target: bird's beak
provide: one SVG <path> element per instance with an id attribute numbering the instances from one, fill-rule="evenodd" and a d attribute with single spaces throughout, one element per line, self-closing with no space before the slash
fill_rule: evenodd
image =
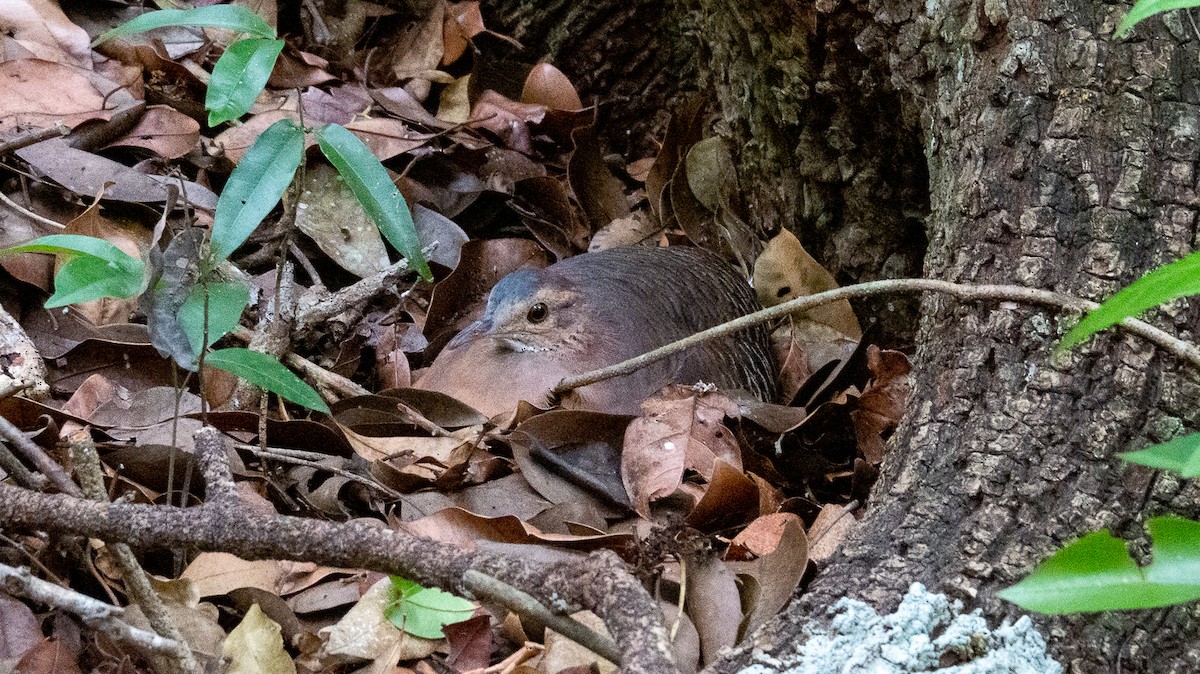
<path id="1" fill-rule="evenodd" d="M 494 330 L 494 326 L 491 320 L 486 318 L 474 322 L 466 327 L 451 339 L 447 344 L 445 348 L 450 349 L 458 348 L 478 338 L 491 334 Z"/>

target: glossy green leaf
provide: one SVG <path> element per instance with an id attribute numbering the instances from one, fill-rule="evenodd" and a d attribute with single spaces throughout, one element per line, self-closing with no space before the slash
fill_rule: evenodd
<path id="1" fill-rule="evenodd" d="M 46 301 L 45 308 L 53 308 L 106 298 L 129 298 L 139 295 L 144 287 L 144 274 L 139 260 L 136 268 L 126 269 L 98 257 L 87 255 L 79 255 L 66 261 L 60 268 L 55 277 L 55 293 Z"/>
<path id="2" fill-rule="evenodd" d="M 0 255 L 27 252 L 49 253 L 58 255 L 65 259 L 55 278 L 55 293 L 47 300 L 46 307 L 52 308 L 109 297 L 126 298 L 140 294 L 145 286 L 145 267 L 141 260 L 131 256 L 106 240 L 90 236 L 61 234 L 41 237 L 24 244 L 0 250 Z"/>
<path id="3" fill-rule="evenodd" d="M 232 5 L 214 5 L 188 10 L 168 9 L 148 12 L 106 32 L 92 43 L 93 47 L 112 38 L 170 26 L 184 26 L 220 28 L 248 34 L 255 37 L 275 38 L 275 31 L 263 18 L 243 7 Z"/>
<path id="4" fill-rule="evenodd" d="M 179 320 L 186 334 L 194 352 L 199 353 L 201 349 L 211 345 L 238 326 L 243 312 L 249 302 L 249 289 L 241 282 L 232 281 L 195 285 L 179 311 Z M 204 315 L 204 302 L 206 293 L 208 297 L 208 341 L 202 345 L 205 328 Z"/>
<path id="5" fill-rule="evenodd" d="M 1155 468 L 1174 471 L 1187 478 L 1200 477 L 1200 433 L 1179 437 L 1147 448 L 1143 450 L 1125 453 L 1120 455 L 1123 460 Z"/>
<path id="6" fill-rule="evenodd" d="M 1000 592 L 999 596 L 1026 609 L 1051 614 L 1151 608 L 1178 604 L 1200 598 L 1200 522 L 1173 517 L 1158 517 L 1150 520 L 1148 524 L 1152 540 L 1152 564 L 1140 568 L 1129 554 L 1124 542 L 1105 531 L 1090 534 L 1060 550 L 1023 581 Z"/>
<path id="7" fill-rule="evenodd" d="M 392 585 L 389 591 L 389 603 L 385 610 L 385 616 L 393 625 L 409 634 L 428 639 L 438 639 L 444 636 L 442 628 L 446 625 L 461 622 L 472 617 L 476 608 L 474 603 L 436 588 L 426 588 L 416 583 L 398 576 L 390 576 Z"/>
<path id="8" fill-rule="evenodd" d="M 99 258 L 119 268 L 129 270 L 140 269 L 142 264 L 140 260 L 129 255 L 113 244 L 101 238 L 82 235 L 59 234 L 40 237 L 23 244 L 0 250 L 0 255 L 13 253 L 34 252 L 58 254 L 69 257 L 81 254 Z"/>
<path id="9" fill-rule="evenodd" d="M 304 133 L 291 119 L 282 119 L 277 121 L 260 134 L 231 174 L 218 200 L 212 233 L 212 255 L 214 264 L 223 261 L 244 242 L 278 202 L 293 179 L 303 157 L 304 147 Z"/>
<path id="10" fill-rule="evenodd" d="M 324 154 L 336 168 L 355 196 L 375 222 L 387 240 L 407 259 L 410 267 L 420 273 L 423 278 L 431 280 L 432 274 L 423 255 L 410 210 L 383 166 L 364 144 L 348 130 L 338 125 L 330 124 L 317 131 L 317 139 Z"/>
<path id="11" fill-rule="evenodd" d="M 242 348 L 227 348 L 213 351 L 205 356 L 205 363 L 219 369 L 229 372 L 281 397 L 313 410 L 328 413 L 329 408 L 316 391 L 278 361 L 262 353 Z"/>
<path id="12" fill-rule="evenodd" d="M 1134 26 L 1145 19 L 1162 12 L 1177 9 L 1182 9 L 1200 6 L 1200 0 L 1137 0 L 1130 12 L 1126 14 L 1114 34 L 1118 38 L 1126 38 Z"/>
<path id="13" fill-rule="evenodd" d="M 213 126 L 241 117 L 247 112 L 267 83 L 276 61 L 284 46 L 284 41 L 261 38 L 251 38 L 238 41 L 230 45 L 214 65 L 207 92 L 205 106 L 209 112 L 208 125 Z"/>
<path id="14" fill-rule="evenodd" d="M 1172 300 L 1200 293 L 1200 252 L 1196 252 L 1178 261 L 1155 269 L 1120 291 L 1090 313 L 1064 337 L 1061 348 L 1069 348 L 1083 341 L 1093 334 L 1113 325 L 1128 317 L 1136 316 L 1147 309 Z"/>

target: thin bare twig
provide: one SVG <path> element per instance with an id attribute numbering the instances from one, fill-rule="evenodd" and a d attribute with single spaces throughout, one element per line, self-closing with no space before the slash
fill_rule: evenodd
<path id="1" fill-rule="evenodd" d="M 24 133 L 8 141 L 0 143 L 0 156 L 7 154 L 51 138 L 65 136 L 72 130 L 60 122 L 56 122 L 54 126 Z"/>
<path id="2" fill-rule="evenodd" d="M 321 461 L 331 458 L 337 458 L 330 455 L 321 455 L 322 459 L 316 459 L 306 456 L 297 456 L 290 451 L 282 448 L 267 447 L 263 449 L 258 446 L 244 443 L 236 443 L 235 448 L 249 452 L 257 456 L 281 463 L 311 467 L 334 474 L 352 481 L 357 482 L 377 491 L 392 499 L 399 499 L 404 498 L 402 494 L 376 481 L 339 468 L 329 466 Z M 303 454 L 313 454 L 304 451 Z"/>
<path id="3" fill-rule="evenodd" d="M 28 438 L 14 425 L 0 415 L 0 438 L 6 441 L 26 460 L 33 464 L 59 491 L 77 497 L 82 495 L 81 491 L 62 467 L 52 459 L 37 445 Z"/>
<path id="4" fill-rule="evenodd" d="M 579 622 L 569 617 L 553 613 L 530 595 L 496 579 L 474 570 L 469 570 L 464 575 L 464 584 L 475 597 L 499 604 L 521 616 L 530 617 L 615 664 L 620 665 L 621 659 L 615 643 L 607 637 L 596 632 Z"/>
<path id="5" fill-rule="evenodd" d="M 965 301 L 1009 301 L 1048 306 L 1070 311 L 1091 311 L 1100 305 L 1095 302 L 1055 292 L 1012 285 L 983 285 L 963 284 L 933 279 L 897 279 L 867 282 L 794 299 L 722 324 L 661 347 L 642 355 L 604 368 L 565 378 L 553 390 L 553 394 L 560 395 L 577 388 L 627 374 L 676 353 L 706 341 L 727 335 L 778 318 L 841 300 L 885 294 L 928 292 L 947 294 Z M 1164 349 L 1200 369 L 1200 348 L 1135 318 L 1126 318 L 1119 324 L 1128 331 Z"/>
<path id="6" fill-rule="evenodd" d="M 79 617 L 84 623 L 96 628 L 118 640 L 136 645 L 150 652 L 173 657 L 177 657 L 189 650 L 183 643 L 164 638 L 156 634 L 130 626 L 122 620 L 125 611 L 119 607 L 107 604 L 90 597 L 37 578 L 27 569 L 0 564 L 0 585 L 8 594 L 24 597 L 32 601 L 68 611 Z"/>
<path id="7" fill-rule="evenodd" d="M 25 217 L 29 219 L 57 230 L 64 229 L 66 225 L 44 217 L 18 204 L 2 192 L 0 192 L 0 202 L 2 202 Z"/>

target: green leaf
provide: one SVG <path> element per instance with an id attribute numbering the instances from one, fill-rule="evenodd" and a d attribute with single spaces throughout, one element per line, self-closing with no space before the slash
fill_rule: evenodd
<path id="1" fill-rule="evenodd" d="M 1129 555 L 1124 542 L 1105 531 L 1090 534 L 1060 550 L 1023 581 L 1000 592 L 999 596 L 1026 609 L 1051 614 L 1153 608 L 1183 603 L 1200 598 L 1200 522 L 1173 517 L 1158 517 L 1150 520 L 1148 524 L 1152 540 L 1153 563 L 1140 568 Z"/>
<path id="2" fill-rule="evenodd" d="M 139 260 L 137 269 L 125 269 L 101 258 L 89 255 L 78 255 L 65 262 L 59 270 L 55 278 L 55 293 L 46 301 L 45 308 L 53 308 L 105 298 L 128 298 L 141 294 L 144 284 L 144 276 Z"/>
<path id="3" fill-rule="evenodd" d="M 358 200 L 376 223 L 387 240 L 408 260 L 410 268 L 415 269 L 427 280 L 432 280 L 432 274 L 423 255 L 410 210 L 383 166 L 364 144 L 348 130 L 338 125 L 329 124 L 316 133 L 320 148 L 347 183 Z"/>
<path id="4" fill-rule="evenodd" d="M 293 179 L 304 153 L 304 133 L 291 119 L 280 119 L 260 134 L 231 174 L 218 201 L 212 232 L 212 253 L 214 265 L 224 260 L 243 243 L 278 202 Z"/>
<path id="5" fill-rule="evenodd" d="M 242 348 L 228 348 L 210 352 L 205 358 L 205 363 L 238 376 L 253 384 L 293 402 L 313 410 L 329 413 L 328 407 L 315 390 L 276 360 L 265 354 Z"/>
<path id="6" fill-rule="evenodd" d="M 179 320 L 183 327 L 194 352 L 198 353 L 204 348 L 211 345 L 238 326 L 243 311 L 249 303 L 249 290 L 244 284 L 234 281 L 195 285 L 179 311 Z M 202 344 L 204 332 L 204 302 L 206 291 L 208 296 L 208 338 L 207 343 Z"/>
<path id="7" fill-rule="evenodd" d="M 169 9 L 148 12 L 108 31 L 94 41 L 92 47 L 113 38 L 168 26 L 188 26 L 221 28 L 264 38 L 275 38 L 275 31 L 264 19 L 251 11 L 242 7 L 233 5 L 214 5 L 188 10 Z"/>
<path id="8" fill-rule="evenodd" d="M 474 603 L 438 589 L 428 588 L 398 576 L 391 576 L 392 587 L 389 592 L 389 602 L 384 615 L 393 625 L 409 634 L 428 639 L 438 639 L 445 636 L 442 628 L 446 625 L 464 621 L 472 617 L 476 608 Z"/>
<path id="9" fill-rule="evenodd" d="M 208 123 L 210 127 L 238 118 L 247 112 L 267 83 L 276 61 L 284 46 L 284 41 L 261 38 L 252 38 L 238 41 L 230 45 L 216 62 L 209 82 L 205 105 L 209 112 Z"/>
<path id="10" fill-rule="evenodd" d="M 55 293 L 47 300 L 46 309 L 109 297 L 126 298 L 140 294 L 145 287 L 145 266 L 141 260 L 131 256 L 106 240 L 90 236 L 61 234 L 41 237 L 24 244 L 0 250 L 0 255 L 27 252 L 49 253 L 59 255 L 65 260 L 55 278 Z"/>
<path id="11" fill-rule="evenodd" d="M 1153 270 L 1122 290 L 1091 312 L 1064 337 L 1060 348 L 1069 348 L 1083 341 L 1093 334 L 1113 325 L 1128 317 L 1136 316 L 1147 309 L 1172 300 L 1200 293 L 1200 250 L 1180 260 Z"/>
<path id="12" fill-rule="evenodd" d="M 143 264 L 140 260 L 129 255 L 113 244 L 104 239 L 82 235 L 59 234 L 40 237 L 24 244 L 0 250 L 0 255 L 13 253 L 30 252 L 51 253 L 71 257 L 81 254 L 99 258 L 124 270 L 140 269 Z"/>
<path id="13" fill-rule="evenodd" d="M 1123 460 L 1155 468 L 1170 470 L 1188 478 L 1200 477 L 1200 433 L 1175 438 L 1169 441 L 1152 446 L 1140 451 L 1129 452 L 1119 455 Z"/>
<path id="14" fill-rule="evenodd" d="M 1182 9 L 1200 6 L 1200 0 L 1139 0 L 1121 22 L 1115 33 L 1116 38 L 1125 38 L 1136 24 L 1149 17 L 1162 12 L 1177 9 Z"/>

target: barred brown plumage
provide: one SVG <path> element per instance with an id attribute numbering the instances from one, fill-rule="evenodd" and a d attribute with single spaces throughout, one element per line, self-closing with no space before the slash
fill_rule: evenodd
<path id="1" fill-rule="evenodd" d="M 520 270 L 503 278 L 492 290 L 483 317 L 454 337 L 417 384 L 421 388 L 446 392 L 490 415 L 513 410 L 520 399 L 544 405 L 548 393 L 562 378 L 616 363 L 760 308 L 750 285 L 718 256 L 698 248 L 672 247 L 624 247 L 572 257 L 540 270 Z M 565 407 L 636 414 L 640 402 L 666 384 L 705 381 L 723 389 L 744 388 L 764 401 L 774 401 L 775 369 L 766 329 L 760 325 L 692 348 L 624 376 L 582 387 L 562 400 Z"/>

